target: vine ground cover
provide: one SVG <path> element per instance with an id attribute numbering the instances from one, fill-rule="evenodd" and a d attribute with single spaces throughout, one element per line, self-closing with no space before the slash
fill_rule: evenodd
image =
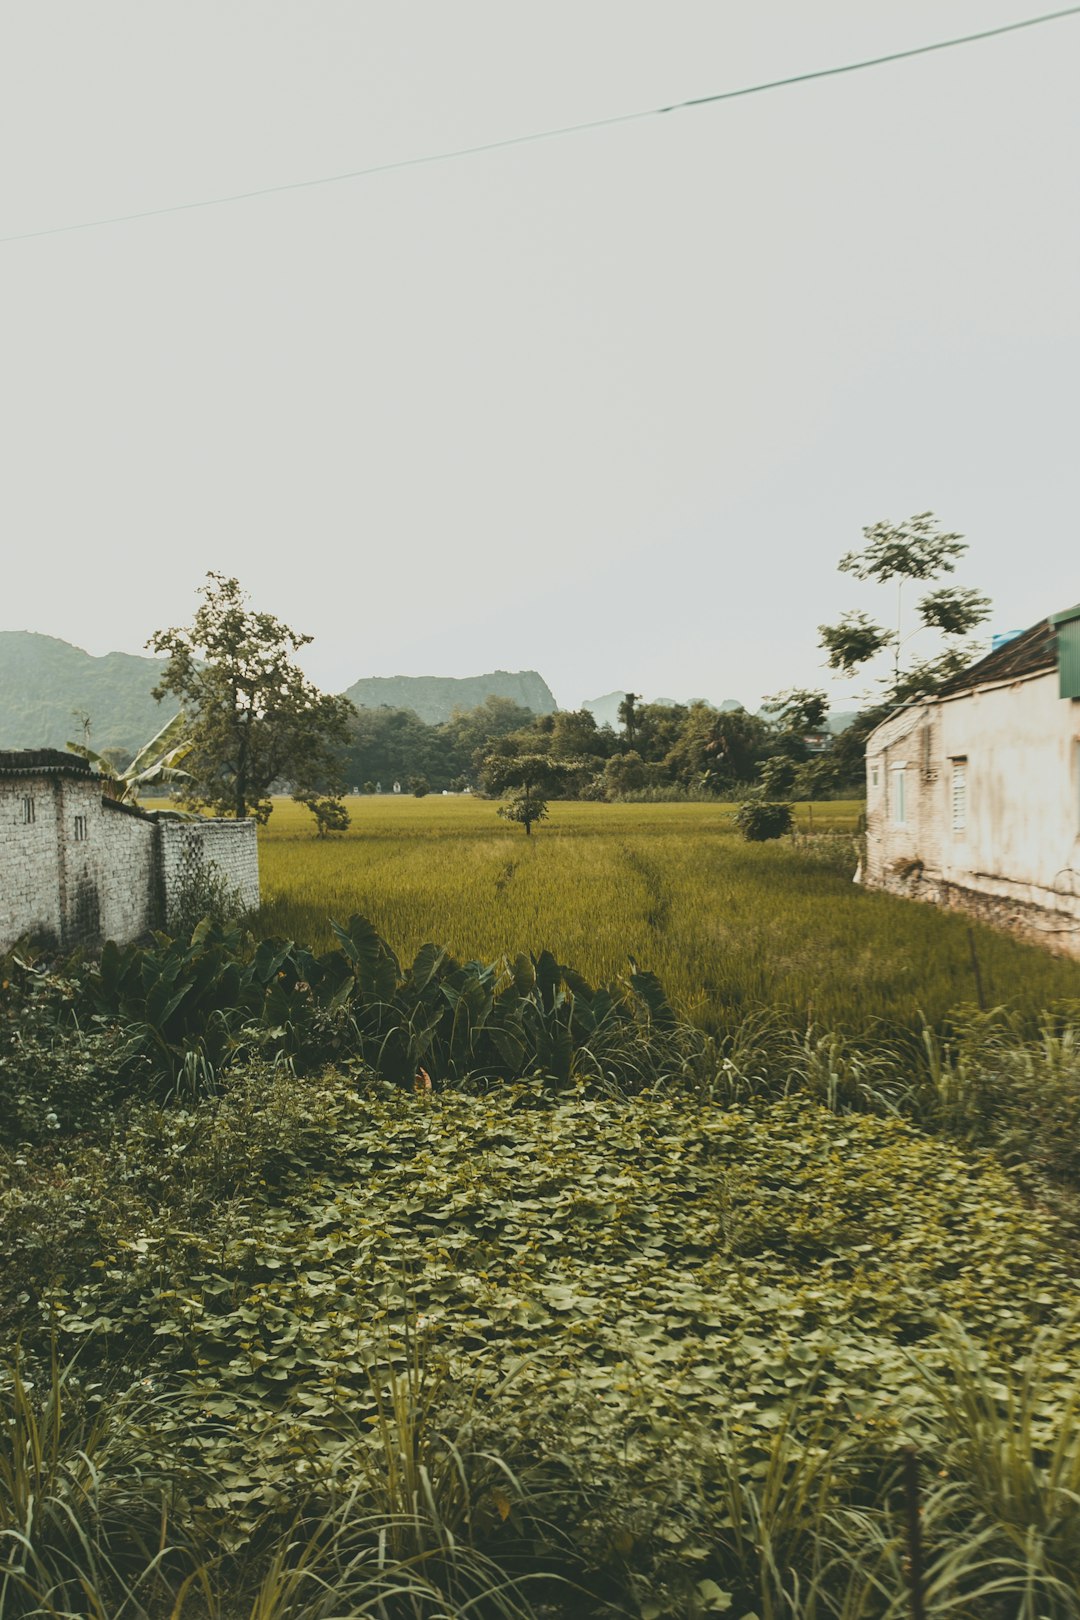
<path id="1" fill-rule="evenodd" d="M 1080 1522 L 1068 1481 L 1080 1472 L 1074 1267 L 989 1155 L 972 1157 L 897 1120 L 837 1114 L 803 1097 L 726 1109 L 680 1097 L 553 1099 L 526 1085 L 479 1097 L 415 1094 L 258 1067 L 237 1075 L 225 1096 L 185 1109 L 137 1106 L 106 1140 L 5 1162 L 3 1328 L 41 1365 L 76 1352 L 73 1396 L 100 1409 L 130 1390 L 125 1450 L 168 1463 L 181 1478 L 178 1554 L 212 1538 L 219 1585 L 253 1564 L 271 1526 L 351 1493 L 385 1528 L 419 1506 L 404 1475 L 424 1465 L 435 1517 L 456 1513 L 459 1535 L 500 1570 L 530 1570 L 545 1520 L 548 1554 L 589 1591 L 544 1612 L 661 1615 L 799 1615 L 798 1584 L 819 1582 L 818 1613 L 844 1612 L 844 1582 L 857 1570 L 866 1584 L 858 1613 L 899 1614 L 906 1604 L 895 1466 L 903 1443 L 915 1443 L 934 1484 L 931 1555 L 940 1613 L 985 1614 L 975 1596 L 989 1569 L 1005 1591 L 1013 1560 L 1010 1526 L 1038 1552 L 1037 1614 L 1080 1614 Z M 1000 1478 L 1003 1400 L 1025 1375 L 1038 1334 L 1049 1335 L 1022 1431 L 1005 1427 L 1034 1499 L 1017 1504 Z M 965 1398 L 989 1423 L 980 1452 L 961 1407 Z M 1058 1452 L 1060 1485 L 1048 1486 L 1044 1459 Z M 467 1612 L 391 1605 L 385 1614 Z"/>

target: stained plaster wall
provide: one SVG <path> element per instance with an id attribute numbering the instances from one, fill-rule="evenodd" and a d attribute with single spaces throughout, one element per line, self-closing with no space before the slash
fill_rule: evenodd
<path id="1" fill-rule="evenodd" d="M 1057 673 L 1051 672 L 935 700 L 893 715 L 871 735 L 867 750 L 867 851 L 864 877 L 868 885 L 964 908 L 1071 955 L 1080 956 L 1080 700 L 1060 698 Z M 953 788 L 959 762 L 966 766 L 966 813 L 963 827 L 953 828 Z M 907 815 L 904 825 L 895 820 L 898 767 L 904 774 Z"/>

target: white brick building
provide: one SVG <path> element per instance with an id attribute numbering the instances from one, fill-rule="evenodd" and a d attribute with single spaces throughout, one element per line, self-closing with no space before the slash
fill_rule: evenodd
<path id="1" fill-rule="evenodd" d="M 1080 956 L 1080 605 L 1043 621 L 1004 644 L 948 682 L 933 698 L 903 707 L 876 728 L 867 741 L 867 851 L 864 880 L 869 886 L 964 908 L 1070 955 Z"/>
<path id="2" fill-rule="evenodd" d="M 102 782 L 86 761 L 70 753 L 47 749 L 0 753 L 0 950 L 31 934 L 66 949 L 96 945 L 109 938 L 125 944 L 156 927 L 171 925 L 187 887 L 203 873 L 212 873 L 229 885 L 245 910 L 259 906 L 256 829 L 251 821 L 202 820 L 195 822 L 159 820 L 102 794 Z"/>

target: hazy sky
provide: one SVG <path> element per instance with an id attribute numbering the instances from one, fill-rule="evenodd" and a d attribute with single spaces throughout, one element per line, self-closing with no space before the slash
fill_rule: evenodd
<path id="1" fill-rule="evenodd" d="M 1 628 L 42 630 L 99 652 L 140 650 L 153 629 L 187 621 L 206 570 L 237 574 L 261 606 L 316 637 L 305 667 L 327 689 L 366 675 L 539 668 L 564 707 L 619 686 L 653 695 L 743 698 L 823 679 L 815 627 L 850 606 L 887 613 L 890 603 L 834 567 L 868 523 L 930 508 L 972 545 L 958 579 L 993 595 L 995 629 L 1016 628 L 1080 599 L 1078 384 L 1080 377 L 1080 16 L 951 51 L 702 109 L 363 179 L 0 245 Z M 185 0 L 185 4 L 7 0 L 0 12 L 0 236 L 215 197 L 624 113 L 908 47 L 1039 13 L 1039 0 L 552 0 L 527 6 L 516 0 Z"/>

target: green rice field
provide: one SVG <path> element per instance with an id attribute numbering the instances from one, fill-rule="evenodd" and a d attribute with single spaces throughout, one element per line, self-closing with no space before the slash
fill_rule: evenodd
<path id="1" fill-rule="evenodd" d="M 485 960 L 545 948 L 594 982 L 624 974 L 631 959 L 657 975 L 678 1007 L 709 1031 L 724 1031 L 760 1008 L 850 1031 L 939 1021 L 958 1003 L 974 1001 L 973 942 L 987 1002 L 1033 1013 L 1061 999 L 1080 999 L 1080 966 L 934 907 L 864 890 L 853 882 L 861 804 L 852 802 L 797 807 L 798 837 L 752 846 L 734 831 L 732 805 L 557 803 L 531 838 L 499 819 L 495 803 L 463 797 L 349 799 L 352 826 L 346 834 L 317 839 L 310 816 L 289 801 L 278 801 L 259 842 L 263 891 L 260 929 L 324 948 L 333 942 L 329 921 L 362 912 L 406 961 L 428 940 L 444 945 L 459 957 Z"/>

